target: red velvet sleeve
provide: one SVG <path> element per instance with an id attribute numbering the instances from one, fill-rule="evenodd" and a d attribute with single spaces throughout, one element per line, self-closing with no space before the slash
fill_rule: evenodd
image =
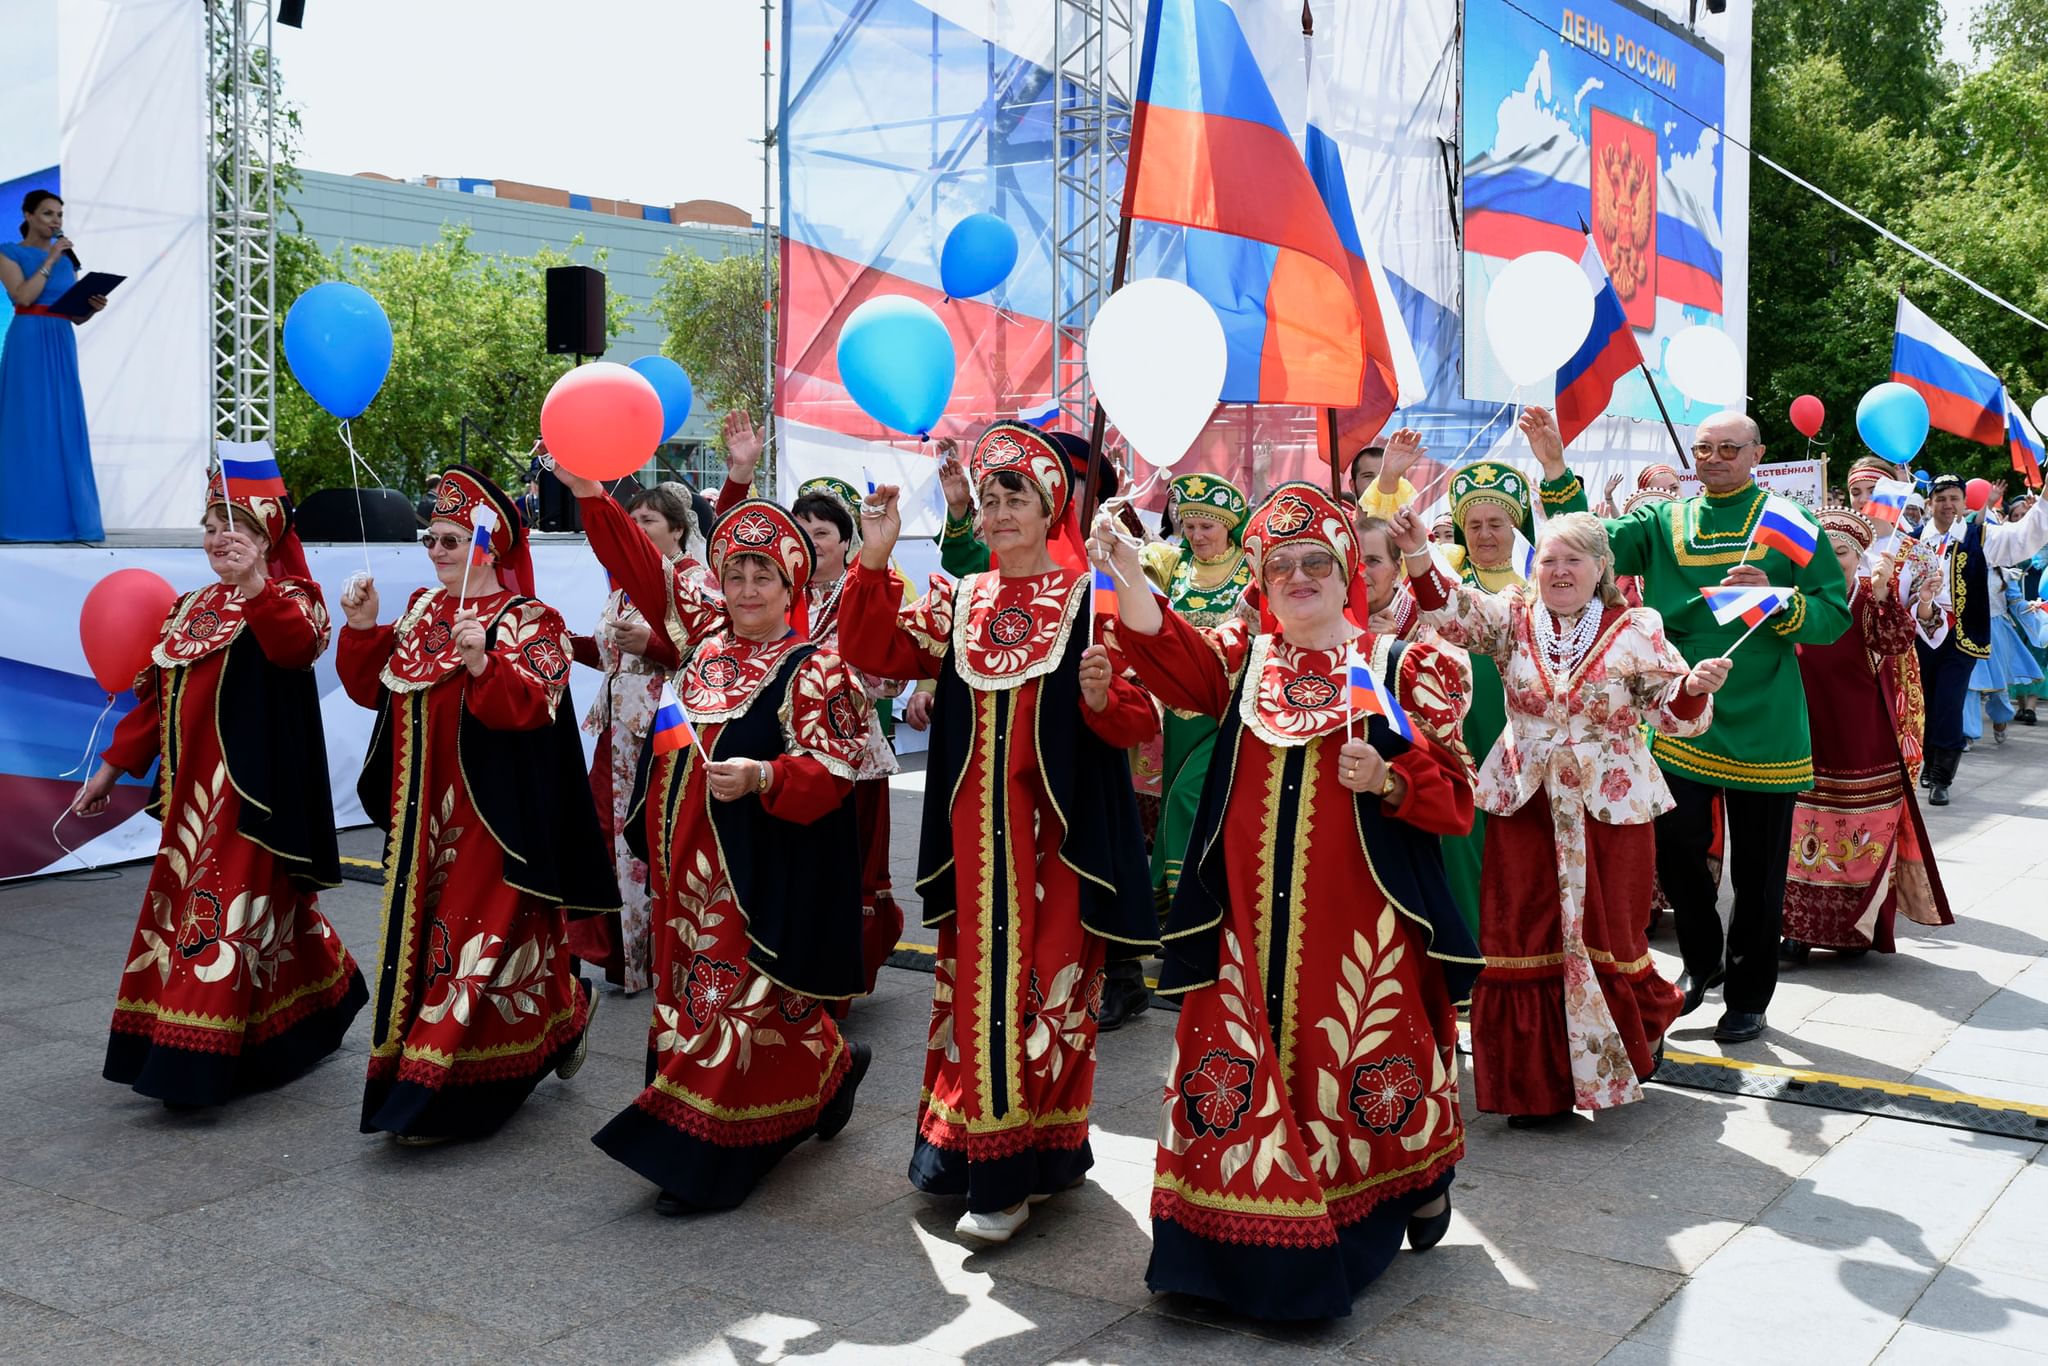
<path id="1" fill-rule="evenodd" d="M 572 657 L 576 663 L 595 669 L 603 668 L 595 637 L 590 635 L 572 634 Z"/>
<path id="2" fill-rule="evenodd" d="M 1161 601 L 1162 630 L 1148 637 L 1127 629 L 1115 631 L 1114 641 L 1147 689 L 1166 706 L 1181 711 L 1220 717 L 1229 704 L 1234 684 L 1227 669 L 1222 635 L 1192 625 Z M 1149 738 L 1149 730 L 1138 739 Z"/>
<path id="3" fill-rule="evenodd" d="M 1474 814 L 1472 785 L 1463 767 L 1428 741 L 1420 741 L 1391 761 L 1391 766 L 1404 780 L 1407 787 L 1399 804 L 1387 803 L 1384 807 L 1386 813 L 1427 832 L 1440 835 L 1463 835 L 1471 830 Z"/>
<path id="4" fill-rule="evenodd" d="M 139 778 L 158 755 L 160 740 L 160 709 L 157 701 L 162 692 L 158 689 L 139 699 L 137 705 L 122 717 L 115 728 L 108 747 L 100 757 L 118 770 Z"/>
<path id="5" fill-rule="evenodd" d="M 1684 680 L 1680 679 L 1676 685 L 1674 694 L 1665 707 L 1672 715 L 1682 720 L 1691 720 L 1699 717 L 1709 704 L 1710 694 L 1691 694 L 1684 686 Z"/>
<path id="6" fill-rule="evenodd" d="M 847 572 L 839 609 L 838 654 L 854 668 L 880 677 L 905 680 L 936 678 L 940 674 L 943 652 L 926 643 L 943 641 L 950 630 L 951 598 L 940 599 L 942 590 L 935 584 L 931 595 L 906 609 L 900 609 L 906 582 L 892 570 L 871 570 L 856 562 Z"/>
<path id="7" fill-rule="evenodd" d="M 811 755 L 782 755 L 770 761 L 772 776 L 770 791 L 760 800 L 767 814 L 794 824 L 808 825 L 835 810 L 853 790 L 853 782 L 830 772 L 822 762 Z"/>
<path id="8" fill-rule="evenodd" d="M 594 554 L 653 627 L 645 657 L 663 669 L 679 668 L 684 649 L 718 630 L 724 622 L 724 610 L 705 603 L 695 587 L 679 578 L 677 568 L 664 558 L 637 524 L 609 497 L 578 499 L 586 534 Z M 670 606 L 675 606 L 684 642 L 669 638 Z"/>
<path id="9" fill-rule="evenodd" d="M 498 730 L 529 730 L 541 728 L 552 720 L 552 709 L 548 689 L 530 675 L 510 665 L 495 652 L 487 657 L 483 673 L 466 680 L 464 704 L 468 711 L 486 726 Z"/>
<path id="10" fill-rule="evenodd" d="M 328 632 L 325 608 L 314 592 L 297 583 L 283 584 L 274 579 L 267 580 L 262 591 L 244 603 L 245 618 L 267 658 L 279 667 L 297 669 L 310 667 L 326 649 Z"/>
<path id="11" fill-rule="evenodd" d="M 721 517 L 739 503 L 752 496 L 751 484 L 735 482 L 729 478 L 722 482 L 715 505 L 715 513 Z"/>
<path id="12" fill-rule="evenodd" d="M 1159 731 L 1159 717 L 1150 695 L 1120 673 L 1112 678 L 1107 704 L 1100 714 L 1088 706 L 1084 698 L 1079 704 L 1081 712 L 1088 725 L 1105 743 L 1120 749 L 1133 748 L 1152 738 Z M 1113 657 L 1113 663 L 1121 665 L 1124 661 Z"/>
<path id="13" fill-rule="evenodd" d="M 367 629 L 344 627 L 340 634 L 336 655 L 337 673 L 349 697 L 364 708 L 375 709 L 381 705 L 383 690 L 381 672 L 395 648 L 395 631 L 392 625 L 380 625 Z"/>

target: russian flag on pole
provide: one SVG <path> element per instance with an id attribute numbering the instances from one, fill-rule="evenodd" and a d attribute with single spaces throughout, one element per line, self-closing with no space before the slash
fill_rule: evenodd
<path id="1" fill-rule="evenodd" d="M 1045 427 L 1058 417 L 1061 410 L 1056 398 L 1048 398 L 1042 405 L 1018 411 L 1016 420 L 1027 425 L 1039 428 Z"/>
<path id="2" fill-rule="evenodd" d="M 1719 624 L 1726 625 L 1739 618 L 1747 626 L 1754 627 L 1783 608 L 1792 599 L 1794 588 L 1766 587 L 1710 587 L 1702 590 L 1701 596 Z"/>
<path id="3" fill-rule="evenodd" d="M 2029 486 L 2038 490 L 2043 486 L 2041 467 L 2044 459 L 2048 459 L 2041 437 L 2007 393 L 2005 400 L 2007 439 L 2014 470 L 2022 475 Z"/>
<path id="4" fill-rule="evenodd" d="M 1594 240 L 1587 234 L 1580 262 L 1594 293 L 1594 313 L 1589 333 L 1577 352 L 1557 371 L 1556 416 L 1562 441 L 1568 445 L 1603 413 L 1620 378 L 1643 364 L 1643 358 L 1625 310 Z"/>
<path id="5" fill-rule="evenodd" d="M 484 566 L 488 561 L 492 542 L 491 538 L 498 522 L 495 512 L 487 506 L 478 506 L 473 513 L 473 525 L 472 544 L 469 561 L 471 566 Z"/>
<path id="6" fill-rule="evenodd" d="M 1878 480 L 1873 486 L 1868 499 L 1861 509 L 1863 515 L 1874 521 L 1898 527 L 1914 486 L 1909 480 Z"/>
<path id="7" fill-rule="evenodd" d="M 1902 293 L 1897 304 L 1892 379 L 1916 389 L 1926 399 L 1933 428 L 1994 447 L 2007 443 L 2006 393 L 2000 379 L 1970 349 L 1909 302 Z"/>
<path id="8" fill-rule="evenodd" d="M 1346 670 L 1350 709 L 1356 714 L 1381 716 L 1395 733 L 1411 743 L 1415 740 L 1415 730 L 1406 713 L 1371 667 L 1369 661 L 1358 651 L 1355 642 L 1347 650 Z"/>
<path id="9" fill-rule="evenodd" d="M 272 455 L 255 455 L 249 458 L 221 458 L 221 467 L 224 485 L 229 499 L 244 499 L 257 497 L 280 498 L 287 492 L 280 469 Z"/>
<path id="10" fill-rule="evenodd" d="M 1513 546 L 1511 558 L 1511 564 L 1517 574 L 1525 581 L 1532 580 L 1534 575 L 1536 552 L 1535 546 L 1523 535 L 1519 528 L 1513 530 Z"/>
<path id="11" fill-rule="evenodd" d="M 1252 0 L 1156 0 L 1148 10 L 1123 199 L 1125 217 L 1184 227 L 1185 281 L 1213 306 L 1224 326 L 1229 358 L 1221 399 L 1233 401 L 1349 407 L 1364 394 L 1367 343 L 1350 256 L 1279 108 L 1248 34 L 1269 34 L 1283 10 Z"/>
<path id="12" fill-rule="evenodd" d="M 697 743 L 697 736 L 670 682 L 664 680 L 651 730 L 653 749 L 656 754 L 674 753 L 694 747 Z"/>
<path id="13" fill-rule="evenodd" d="M 1773 494 L 1768 495 L 1753 536 L 1753 543 L 1778 550 L 1799 565 L 1804 566 L 1814 557 L 1818 543 L 1818 528 L 1809 520 L 1799 503 Z"/>
<path id="14" fill-rule="evenodd" d="M 1093 583 L 1092 602 L 1093 610 L 1097 615 L 1116 616 L 1118 611 L 1117 586 L 1113 577 L 1108 571 L 1098 567 L 1093 570 Z"/>
<path id="15" fill-rule="evenodd" d="M 1362 392 L 1347 422 L 1359 430 L 1377 433 L 1400 404 L 1397 368 L 1386 315 L 1392 308 L 1391 299 L 1383 306 L 1382 285 L 1356 223 L 1338 144 L 1326 131 L 1332 124 L 1332 98 L 1322 64 L 1311 69 L 1308 94 L 1308 116 L 1302 154 L 1319 195 L 1348 258 L 1356 301 L 1364 333 L 1365 357 Z"/>

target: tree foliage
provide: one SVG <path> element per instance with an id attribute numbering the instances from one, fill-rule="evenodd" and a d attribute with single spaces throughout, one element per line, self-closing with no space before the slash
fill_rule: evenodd
<path id="1" fill-rule="evenodd" d="M 712 259 L 691 255 L 672 247 L 652 269 L 660 283 L 653 308 L 666 330 L 664 353 L 681 364 L 692 379 L 701 409 L 716 413 L 739 409 L 760 417 L 767 399 L 763 359 L 763 307 L 760 257 L 747 253 Z M 716 441 L 723 447 L 722 431 Z"/>
<path id="2" fill-rule="evenodd" d="M 569 360 L 545 353 L 545 269 L 573 263 L 570 253 L 546 249 L 529 258 L 480 253 L 471 248 L 469 226 L 449 224 L 436 242 L 419 249 L 350 247 L 330 256 L 302 238 L 280 260 L 280 328 L 287 300 L 323 279 L 345 279 L 378 299 L 391 323 L 395 348 L 390 372 L 370 409 L 349 424 L 355 448 L 383 483 L 413 497 L 464 449 L 464 417 L 470 421 L 468 461 L 500 481 L 524 484 L 524 453 L 538 433 L 539 406 Z M 279 377 L 277 450 L 289 484 L 300 491 L 350 484 L 349 462 L 335 422 L 293 380 Z M 615 293 L 607 295 L 607 335 L 627 330 L 631 301 Z M 606 254 L 600 249 L 591 263 L 602 267 Z"/>
<path id="3" fill-rule="evenodd" d="M 2048 24 L 2048 0 L 1992 0 L 1974 32 L 1980 51 L 1997 54 L 1983 69 L 1965 73 L 1939 60 L 1937 0 L 1785 0 L 1756 10 L 1753 121 L 1757 149 L 2039 318 L 2048 318 L 2048 74 L 2028 23 Z M 1750 356 L 1753 394 L 1768 428 L 1798 394 L 1812 392 L 1827 402 L 1837 440 L 1836 478 L 1860 450 L 1852 426 L 1855 403 L 1869 387 L 1888 378 L 1896 300 L 1901 292 L 1963 340 L 1999 373 L 2023 408 L 2048 387 L 2048 334 L 1759 164 L 1752 178 Z M 2007 452 L 1936 432 L 1917 463 L 1922 467 L 2001 479 L 2011 473 Z M 1996 36 L 1984 23 L 1997 14 Z"/>

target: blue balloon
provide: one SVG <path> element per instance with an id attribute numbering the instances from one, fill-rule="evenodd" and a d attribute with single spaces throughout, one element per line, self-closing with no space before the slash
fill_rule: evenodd
<path id="1" fill-rule="evenodd" d="M 1916 469 L 1911 472 L 1912 480 L 1917 488 L 1923 491 L 1931 488 L 1933 477 L 1928 471 Z"/>
<path id="2" fill-rule="evenodd" d="M 955 348 L 944 324 L 930 307 L 901 295 L 882 295 L 868 299 L 851 313 L 842 328 L 835 353 L 841 380 L 858 407 L 886 427 L 924 439 L 944 411 L 952 392 L 956 370 Z"/>
<path id="3" fill-rule="evenodd" d="M 324 282 L 304 292 L 291 306 L 284 325 L 284 348 L 291 373 L 319 405 L 338 418 L 349 419 L 361 414 L 377 394 L 389 370 L 393 353 L 393 338 L 388 319 L 378 302 L 362 288 L 343 282 Z"/>
<path id="4" fill-rule="evenodd" d="M 1018 257 L 1018 242 L 1013 229 L 1002 219 L 990 213 L 976 213 L 961 220 L 949 233 L 943 245 L 940 262 L 941 282 L 949 298 L 973 298 L 997 287 L 1008 277 Z"/>
<path id="5" fill-rule="evenodd" d="M 1856 420 L 1858 432 L 1865 444 L 1878 455 L 1897 464 L 1908 464 L 1919 452 L 1929 432 L 1930 414 L 1925 398 L 1915 389 L 1900 382 L 1887 382 L 1873 387 L 1859 401 Z"/>
<path id="6" fill-rule="evenodd" d="M 660 399 L 663 413 L 663 440 L 673 439 L 687 420 L 693 404 L 693 387 L 690 378 L 678 363 L 664 356 L 652 355 L 631 362 L 630 368 L 639 373 L 651 384 Z"/>

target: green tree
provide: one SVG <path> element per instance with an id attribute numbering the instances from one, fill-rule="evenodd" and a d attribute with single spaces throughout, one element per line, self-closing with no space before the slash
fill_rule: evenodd
<path id="1" fill-rule="evenodd" d="M 699 408 L 713 412 L 743 410 L 760 418 L 768 399 L 763 364 L 761 265 L 758 255 L 736 254 L 714 259 L 690 254 L 671 247 L 652 269 L 660 282 L 653 309 L 667 331 L 663 352 L 683 366 L 692 379 Z M 716 440 L 723 450 L 722 430 Z"/>
<path id="2" fill-rule="evenodd" d="M 2048 0 L 1989 0 L 1973 17 L 1970 34 L 1974 46 L 1980 53 L 1989 52 L 2017 57 L 2026 65 L 2038 70 L 2048 63 Z"/>
<path id="3" fill-rule="evenodd" d="M 444 225 L 437 241 L 419 249 L 349 247 L 333 257 L 295 247 L 290 265 L 296 273 L 293 295 L 321 279 L 344 279 L 363 288 L 381 303 L 393 329 L 394 351 L 390 372 L 371 407 L 349 425 L 356 449 L 383 483 L 415 498 L 435 472 L 457 459 L 464 447 L 464 418 L 472 425 L 466 448 L 469 462 L 508 485 L 524 484 L 524 452 L 537 434 L 540 404 L 569 361 L 543 351 L 546 268 L 573 263 L 569 252 L 545 250 L 529 258 L 479 253 L 470 247 L 468 225 Z M 335 422 L 296 383 L 280 379 L 277 450 L 289 484 L 297 491 L 350 484 L 350 465 Z M 627 330 L 630 301 L 615 293 L 607 297 L 607 335 Z M 510 452 L 474 433 L 480 427 Z M 603 267 L 606 253 L 599 250 L 591 263 Z M 287 298 L 280 289 L 280 323 Z"/>

